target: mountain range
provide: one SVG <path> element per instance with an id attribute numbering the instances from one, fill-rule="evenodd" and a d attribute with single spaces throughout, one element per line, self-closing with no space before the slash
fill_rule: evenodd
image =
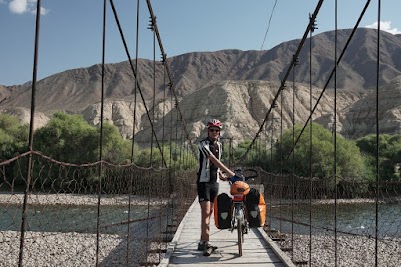
<path id="1" fill-rule="evenodd" d="M 213 52 L 194 52 L 168 58 L 167 62 L 173 79 L 173 87 L 178 97 L 182 115 L 191 138 L 198 139 L 202 136 L 207 119 L 211 117 L 220 118 L 225 125 L 223 136 L 240 140 L 253 137 L 258 130 L 289 67 L 300 40 L 292 40 L 280 44 L 269 50 L 256 51 L 224 50 Z M 154 126 L 160 140 L 175 131 L 178 139 L 182 132 L 171 94 L 162 64 L 145 59 L 138 59 L 138 85 L 137 89 L 134 76 L 129 61 L 105 65 L 105 98 L 104 117 L 118 126 L 122 135 L 131 139 L 133 131 L 133 110 L 136 109 L 135 131 L 138 142 L 146 142 L 150 132 L 149 118 L 154 118 Z M 296 123 L 303 124 L 310 114 L 310 91 L 312 87 L 313 105 L 321 98 L 312 119 L 328 128 L 333 127 L 334 109 L 334 78 L 327 82 L 334 67 L 334 48 L 339 56 L 351 32 L 350 28 L 337 31 L 338 45 L 334 44 L 335 32 L 331 31 L 315 35 L 312 39 L 307 39 L 299 55 L 299 64 L 286 82 L 282 103 L 280 98 L 265 126 L 266 135 L 278 136 L 281 126 L 277 119 L 282 112 L 284 130 L 292 126 L 292 112 Z M 374 118 L 377 56 L 377 30 L 361 28 L 356 31 L 337 68 L 336 93 L 337 131 L 347 137 L 356 138 L 371 133 L 375 124 Z M 98 125 L 100 117 L 102 70 L 100 63 L 90 67 L 69 70 L 49 76 L 37 82 L 35 126 L 40 127 L 45 124 L 53 112 L 60 110 L 75 114 L 82 114 L 91 125 Z M 381 31 L 380 39 L 379 104 L 379 125 L 383 132 L 401 132 L 401 105 L 400 101 L 401 83 L 401 36 Z M 0 86 L 0 111 L 17 115 L 23 123 L 29 122 L 32 84 L 8 86 Z M 134 103 L 136 87 L 138 103 Z M 296 104 L 293 110 L 292 101 Z M 139 93 L 144 97 L 144 103 Z"/>

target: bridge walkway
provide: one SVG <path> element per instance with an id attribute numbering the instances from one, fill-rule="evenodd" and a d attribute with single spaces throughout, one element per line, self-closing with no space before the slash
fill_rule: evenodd
<path id="1" fill-rule="evenodd" d="M 199 241 L 200 233 L 200 206 L 196 198 L 179 226 L 173 239 L 170 243 L 167 252 L 159 265 L 161 267 L 170 266 L 168 267 L 200 266 L 198 267 L 215 265 L 220 266 L 235 266 L 239 265 L 273 267 L 295 267 L 287 255 L 279 249 L 277 245 L 269 238 L 262 228 L 252 228 L 250 232 L 244 236 L 243 251 L 243 257 L 238 256 L 237 233 L 226 230 L 218 230 L 215 226 L 213 217 L 211 224 L 211 233 L 210 237 L 211 243 L 217 246 L 218 250 L 208 257 L 203 255 L 202 251 L 197 251 L 197 245 Z M 220 185 L 220 192 L 229 192 L 228 183 L 221 182 Z"/>

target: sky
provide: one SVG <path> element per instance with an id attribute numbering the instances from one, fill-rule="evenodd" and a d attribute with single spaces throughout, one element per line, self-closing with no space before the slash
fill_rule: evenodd
<path id="1" fill-rule="evenodd" d="M 254 50 L 268 50 L 283 42 L 302 38 L 309 21 L 309 15 L 315 11 L 318 0 L 153 0 L 151 3 L 165 52 L 170 57 L 192 52 L 220 51 L 225 49 Z M 102 62 L 103 0 L 41 0 L 37 76 L 38 80 L 66 70 L 91 66 Z M 36 14 L 37 0 L 0 0 L 0 85 L 18 85 L 32 80 L 33 72 Z M 135 60 L 136 40 L 137 0 L 113 0 L 129 51 L 131 58 Z M 128 59 L 109 1 L 107 0 L 105 63 L 118 63 Z M 154 51 L 152 32 L 148 29 L 149 13 L 146 0 L 139 0 L 138 58 L 143 58 L 160 60 L 160 51 L 157 44 Z M 401 34 L 401 17 L 398 12 L 401 8 L 401 0 L 381 0 L 380 29 L 396 34 Z M 353 28 L 367 0 L 337 0 L 338 29 Z M 335 29 L 335 0 L 325 0 L 317 16 L 317 28 L 314 35 Z M 378 28 L 378 0 L 372 0 L 366 14 L 361 22 L 360 27 Z"/>

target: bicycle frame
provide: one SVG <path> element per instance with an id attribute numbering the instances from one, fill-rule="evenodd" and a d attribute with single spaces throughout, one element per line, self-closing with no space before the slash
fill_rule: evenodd
<path id="1" fill-rule="evenodd" d="M 232 219 L 232 223 L 236 223 L 236 222 L 239 217 L 244 217 L 246 220 L 245 213 L 245 207 L 243 199 L 245 197 L 242 195 L 234 195 L 233 198 L 233 206 Z M 232 231 L 236 228 L 237 224 L 232 224 L 232 228 L 231 231 Z"/>

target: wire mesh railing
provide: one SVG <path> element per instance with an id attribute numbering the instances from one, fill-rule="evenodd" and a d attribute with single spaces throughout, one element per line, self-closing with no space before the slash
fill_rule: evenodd
<path id="1" fill-rule="evenodd" d="M 103 163 L 103 176 L 99 178 L 98 171 L 100 162 L 86 165 L 76 165 L 59 162 L 33 151 L 0 164 L 0 248 L 0 266 L 17 266 L 19 262 L 19 255 L 23 252 L 22 266 L 95 266 L 97 257 L 99 266 L 152 266 L 157 265 L 174 234 L 177 226 L 195 197 L 193 185 L 195 174 L 190 171 L 173 171 L 169 169 L 156 170 L 152 168 L 142 168 L 132 165 L 117 166 Z M 26 181 L 26 164 L 28 156 L 32 156 L 31 184 L 28 191 L 28 200 L 25 208 L 23 204 Z M 25 211 L 26 225 L 23 236 L 21 234 L 22 215 Z M 99 179 L 102 179 L 102 190 L 99 195 Z"/>
<path id="2" fill-rule="evenodd" d="M 401 266 L 401 249 L 399 245 L 401 241 L 401 180 L 380 182 L 378 207 L 376 211 L 376 186 L 375 182 L 346 179 L 335 185 L 333 177 L 325 179 L 299 177 L 290 174 L 281 176 L 261 171 L 261 182 L 264 186 L 267 212 L 267 216 L 265 230 L 292 259 L 297 266 L 375 266 L 375 257 L 377 256 L 379 266 Z M 375 245 L 379 249 L 376 256 Z M 376 218 L 379 220 L 376 228 Z"/>

